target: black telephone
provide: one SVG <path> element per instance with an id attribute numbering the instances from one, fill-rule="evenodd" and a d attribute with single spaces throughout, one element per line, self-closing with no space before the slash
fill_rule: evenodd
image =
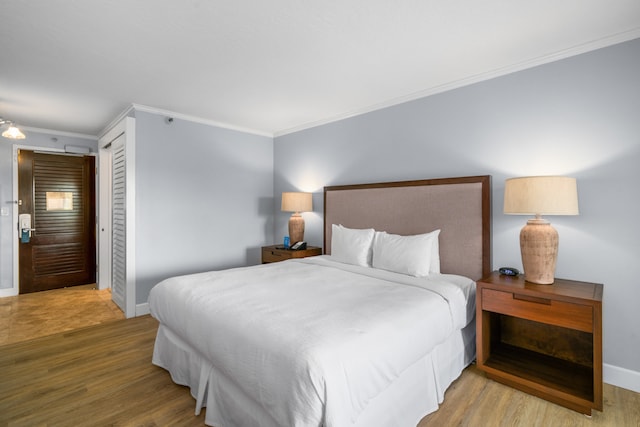
<path id="1" fill-rule="evenodd" d="M 304 241 L 299 241 L 291 246 L 290 249 L 293 250 L 303 250 L 307 248 L 307 243 Z"/>
<path id="2" fill-rule="evenodd" d="M 499 273 L 503 275 L 512 276 L 516 276 L 520 274 L 519 270 L 515 268 L 511 267 L 503 267 L 499 268 Z"/>

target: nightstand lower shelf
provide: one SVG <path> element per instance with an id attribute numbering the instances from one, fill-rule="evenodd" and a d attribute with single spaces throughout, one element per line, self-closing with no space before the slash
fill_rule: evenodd
<path id="1" fill-rule="evenodd" d="M 486 371 L 492 378 L 498 380 L 509 375 L 531 382 L 530 388 L 540 386 L 550 389 L 555 390 L 560 398 L 563 394 L 573 398 L 584 399 L 585 404 L 594 400 L 594 394 L 592 378 L 594 373 L 592 368 L 525 349 L 505 344 L 501 344 L 491 349 L 491 355 L 485 362 Z"/>

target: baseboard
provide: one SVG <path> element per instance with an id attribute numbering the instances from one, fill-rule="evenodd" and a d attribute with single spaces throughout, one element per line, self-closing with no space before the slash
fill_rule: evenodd
<path id="1" fill-rule="evenodd" d="M 137 317 L 150 314 L 150 310 L 148 302 L 147 303 L 137 304 L 136 307 L 135 312 L 135 316 Z"/>
<path id="2" fill-rule="evenodd" d="M 627 389 L 635 392 L 640 393 L 640 372 L 638 372 L 607 364 L 603 364 L 603 381 L 608 384 Z"/>
<path id="3" fill-rule="evenodd" d="M 0 298 L 5 297 L 15 296 L 19 294 L 18 289 L 16 288 L 7 288 L 3 289 L 0 289 Z"/>

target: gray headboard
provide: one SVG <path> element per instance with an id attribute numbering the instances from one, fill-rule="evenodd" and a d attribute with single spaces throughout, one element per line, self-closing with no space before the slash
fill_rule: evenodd
<path id="1" fill-rule="evenodd" d="M 481 176 L 367 184 L 329 186 L 324 188 L 324 254 L 331 254 L 331 224 L 340 224 L 349 228 L 372 228 L 394 234 L 407 235 L 426 233 L 438 229 L 442 230 L 439 237 L 441 265 L 441 272 L 461 275 L 477 280 L 491 271 L 491 245 L 490 240 L 491 210 L 491 180 L 489 175 Z"/>

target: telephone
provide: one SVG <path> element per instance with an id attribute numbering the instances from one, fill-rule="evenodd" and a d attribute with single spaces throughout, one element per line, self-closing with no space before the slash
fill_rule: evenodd
<path id="1" fill-rule="evenodd" d="M 520 274 L 519 270 L 515 268 L 511 267 L 503 267 L 499 268 L 499 273 L 503 275 L 512 276 L 516 276 Z"/>
<path id="2" fill-rule="evenodd" d="M 307 248 L 307 243 L 304 241 L 299 241 L 291 246 L 290 249 L 293 250 L 303 250 Z"/>

